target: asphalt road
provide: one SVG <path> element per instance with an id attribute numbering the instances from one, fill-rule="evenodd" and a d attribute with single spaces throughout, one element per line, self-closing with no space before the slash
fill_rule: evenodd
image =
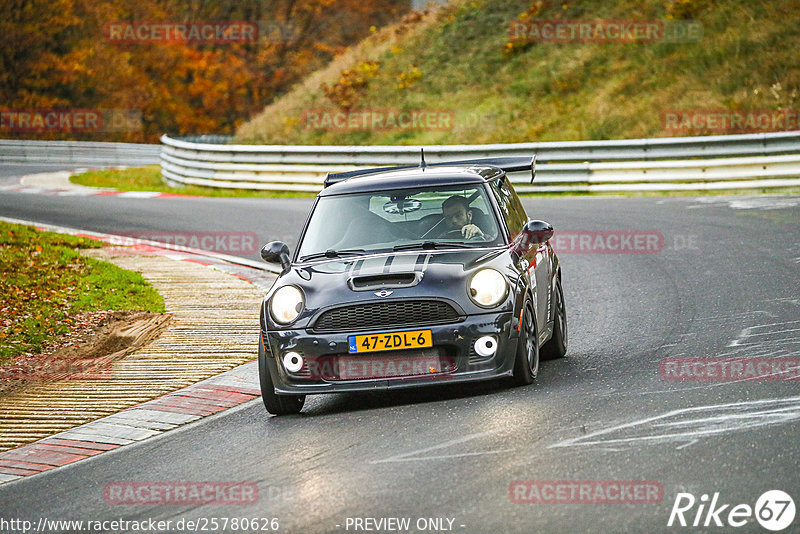
<path id="1" fill-rule="evenodd" d="M 278 518 L 281 532 L 394 532 L 355 519 L 410 518 L 411 531 L 447 531 L 427 528 L 426 518 L 445 518 L 443 525 L 455 532 L 768 532 L 751 516 L 741 528 L 705 526 L 707 502 L 698 528 L 667 527 L 677 494 L 718 495 L 718 505 L 730 504 L 718 517 L 724 524 L 733 505 L 754 505 L 765 490 L 784 490 L 800 505 L 800 391 L 797 380 L 683 381 L 665 380 L 660 372 L 664 358 L 800 357 L 800 197 L 660 197 L 652 198 L 525 198 L 528 215 L 549 221 L 559 230 L 594 236 L 596 231 L 661 232 L 664 246 L 652 253 L 561 253 L 570 338 L 567 358 L 542 363 L 538 380 L 530 387 L 514 388 L 494 383 L 455 388 L 446 386 L 400 393 L 309 397 L 300 416 L 270 418 L 258 400 L 160 436 L 85 461 L 0 486 L 1 518 L 100 520 L 171 520 L 173 532 L 179 519 Z M 57 197 L 0 192 L 1 215 L 114 233 L 133 229 L 157 232 L 254 231 L 262 242 L 277 237 L 293 244 L 311 203 L 307 200 L 217 199 L 140 199 Z M 256 505 L 114 506 L 103 501 L 105 484 L 131 481 L 232 481 L 256 483 L 260 493 Z M 664 489 L 660 501 L 642 504 L 596 503 L 516 504 L 509 491 L 514 481 L 650 481 Z M 697 504 L 684 514 L 691 525 L 699 509 Z M 800 517 L 785 532 L 800 531 Z M 257 311 L 253 312 L 253 333 L 256 340 Z"/>

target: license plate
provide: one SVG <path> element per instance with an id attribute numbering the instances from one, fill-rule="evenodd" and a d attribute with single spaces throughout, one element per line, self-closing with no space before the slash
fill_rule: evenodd
<path id="1" fill-rule="evenodd" d="M 369 352 L 420 348 L 433 347 L 431 330 L 417 330 L 415 331 L 409 331 L 362 335 L 348 336 L 349 353 Z"/>

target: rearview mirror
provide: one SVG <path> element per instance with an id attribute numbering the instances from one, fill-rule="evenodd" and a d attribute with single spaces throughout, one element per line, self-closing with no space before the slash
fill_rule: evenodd
<path id="1" fill-rule="evenodd" d="M 290 251 L 288 245 L 280 241 L 273 241 L 263 246 L 261 250 L 261 256 L 264 261 L 270 263 L 276 263 L 280 264 L 284 272 L 288 271 L 291 265 L 289 257 Z"/>
<path id="2" fill-rule="evenodd" d="M 406 199 L 393 200 L 385 203 L 382 210 L 389 214 L 404 214 L 419 210 L 422 205 L 420 201 L 416 199 Z"/>

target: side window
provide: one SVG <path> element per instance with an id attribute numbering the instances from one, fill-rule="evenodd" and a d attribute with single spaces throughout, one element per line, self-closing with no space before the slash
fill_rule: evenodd
<path id="1" fill-rule="evenodd" d="M 479 194 L 470 204 L 470 208 L 479 213 L 484 217 L 487 215 L 491 214 L 491 208 L 487 205 L 488 197 L 484 194 Z"/>
<path id="2" fill-rule="evenodd" d="M 513 240 L 521 230 L 528 219 L 523 207 L 519 198 L 513 190 L 507 183 L 507 177 L 499 187 L 496 180 L 491 183 L 491 187 L 509 230 L 511 240 Z"/>

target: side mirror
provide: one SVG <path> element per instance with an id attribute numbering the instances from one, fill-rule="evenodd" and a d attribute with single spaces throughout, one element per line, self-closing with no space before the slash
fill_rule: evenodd
<path id="1" fill-rule="evenodd" d="M 552 238 L 554 231 L 553 226 L 544 221 L 538 220 L 529 220 L 524 226 L 517 238 L 514 249 L 518 254 L 523 254 L 534 244 L 541 244 Z"/>
<path id="2" fill-rule="evenodd" d="M 284 272 L 288 271 L 291 265 L 289 257 L 290 251 L 288 245 L 280 241 L 273 241 L 263 246 L 261 250 L 261 256 L 264 261 L 270 263 L 279 263 L 281 266 Z"/>

